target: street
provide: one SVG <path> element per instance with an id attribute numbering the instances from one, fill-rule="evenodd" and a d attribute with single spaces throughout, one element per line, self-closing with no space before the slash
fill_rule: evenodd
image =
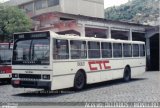
<path id="1" fill-rule="evenodd" d="M 14 88 L 10 85 L 5 85 L 1 84 L 0 87 L 0 102 L 41 102 L 39 103 L 46 102 L 160 102 L 160 72 L 146 72 L 146 73 L 133 79 L 132 80 L 131 82 L 127 83 L 125 83 L 120 80 L 110 81 L 102 83 L 95 84 L 89 85 L 84 90 L 77 92 L 71 90 L 73 89 L 67 89 L 60 91 L 50 91 L 50 93 L 45 92 L 40 90 L 33 89 L 15 88 Z"/>

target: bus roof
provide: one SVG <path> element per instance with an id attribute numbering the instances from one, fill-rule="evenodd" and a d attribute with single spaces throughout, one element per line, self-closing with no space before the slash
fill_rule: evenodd
<path id="1" fill-rule="evenodd" d="M 77 40 L 92 41 L 96 41 L 107 42 L 122 43 L 133 43 L 137 44 L 135 43 L 140 44 L 145 44 L 145 42 L 139 41 L 124 40 L 116 39 L 99 38 L 91 37 L 82 37 L 78 35 L 67 34 L 65 35 L 60 35 L 53 32 L 53 35 L 51 30 L 51 35 L 53 38 L 64 39 Z"/>
<path id="2" fill-rule="evenodd" d="M 145 42 L 139 41 L 125 40 L 115 39 L 101 38 L 89 37 L 85 37 L 77 35 L 69 34 L 64 35 L 60 35 L 54 32 L 49 30 L 44 30 L 46 31 L 38 31 L 26 32 L 14 33 L 17 34 L 34 33 L 37 33 L 50 32 L 51 36 L 51 37 L 61 39 L 66 39 L 75 40 L 90 41 L 96 41 L 107 42 L 122 43 L 130 43 L 141 44 L 145 44 Z"/>

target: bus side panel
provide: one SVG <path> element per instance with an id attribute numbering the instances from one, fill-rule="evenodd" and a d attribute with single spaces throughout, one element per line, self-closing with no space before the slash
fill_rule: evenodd
<path id="1" fill-rule="evenodd" d="M 51 88 L 55 89 L 64 88 L 73 87 L 74 85 L 74 80 L 75 76 L 78 71 L 78 70 L 82 69 L 84 70 L 86 74 L 87 84 L 96 83 L 94 82 L 98 82 L 102 81 L 100 79 L 100 70 L 99 72 L 93 71 L 90 70 L 89 65 L 87 60 L 83 61 L 77 60 L 79 61 L 67 61 L 53 62 L 53 79 L 52 77 L 53 81 L 52 85 L 53 87 Z M 94 64 L 96 65 L 92 65 L 95 66 L 99 66 L 98 64 Z"/>
<path id="2" fill-rule="evenodd" d="M 64 75 L 60 76 L 52 77 L 52 83 L 51 90 L 54 90 L 68 88 L 73 87 L 74 76 L 76 75 L 68 75 L 62 76 Z"/>
<path id="3" fill-rule="evenodd" d="M 109 70 L 105 70 L 107 71 L 102 71 L 101 74 L 101 81 L 108 81 L 113 79 L 113 71 Z"/>
<path id="4" fill-rule="evenodd" d="M 142 74 L 145 72 L 145 66 L 141 66 L 143 67 L 138 67 L 132 68 L 132 75 L 131 73 L 133 79 L 134 77 Z"/>
<path id="5" fill-rule="evenodd" d="M 73 83 L 75 74 L 75 71 L 77 71 L 75 68 L 76 66 L 74 62 L 72 63 L 73 62 L 68 62 L 62 61 L 60 62 L 54 62 L 53 65 L 53 75 L 52 77 L 53 81 L 52 86 L 52 90 L 60 89 L 65 88 L 73 87 Z"/>
<path id="6" fill-rule="evenodd" d="M 140 75 L 145 72 L 146 65 L 146 61 L 145 57 L 143 58 L 138 58 L 132 59 L 132 62 L 130 62 L 131 72 L 131 77 L 133 77 L 139 75 Z"/>
<path id="7" fill-rule="evenodd" d="M 123 59 L 112 59 L 114 60 L 110 60 L 111 69 L 112 75 L 113 76 L 112 79 L 118 79 L 123 77 L 124 68 L 124 64 Z"/>
<path id="8" fill-rule="evenodd" d="M 87 73 L 87 84 L 91 84 L 94 83 L 101 82 L 100 77 L 100 72 L 91 72 Z"/>

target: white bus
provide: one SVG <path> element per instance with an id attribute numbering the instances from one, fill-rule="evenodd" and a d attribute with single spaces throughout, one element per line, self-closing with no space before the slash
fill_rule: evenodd
<path id="1" fill-rule="evenodd" d="M 90 84 L 100 82 L 116 79 L 121 79 L 121 78 L 125 81 L 129 81 L 133 77 L 141 74 L 145 72 L 146 63 L 145 46 L 144 42 L 124 40 L 105 39 L 84 37 L 64 35 L 59 35 L 51 31 L 37 31 L 39 32 L 19 33 L 14 35 L 14 43 L 12 63 L 13 74 L 12 75 L 12 87 L 34 88 L 38 88 L 45 89 L 54 90 L 73 87 L 78 90 L 80 90 L 84 88 L 86 84 Z"/>

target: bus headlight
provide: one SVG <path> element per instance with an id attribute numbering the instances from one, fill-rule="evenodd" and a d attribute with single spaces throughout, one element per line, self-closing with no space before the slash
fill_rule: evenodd
<path id="1" fill-rule="evenodd" d="M 12 74 L 12 78 L 18 78 L 18 74 Z"/>
<path id="2" fill-rule="evenodd" d="M 50 79 L 50 75 L 43 75 L 42 78 L 46 80 L 49 80 Z"/>

